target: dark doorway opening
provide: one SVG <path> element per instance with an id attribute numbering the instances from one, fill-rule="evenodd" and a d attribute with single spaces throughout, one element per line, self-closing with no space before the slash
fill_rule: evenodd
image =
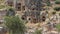
<path id="1" fill-rule="evenodd" d="M 17 3 L 16 7 L 17 11 L 21 11 L 21 3 Z"/>

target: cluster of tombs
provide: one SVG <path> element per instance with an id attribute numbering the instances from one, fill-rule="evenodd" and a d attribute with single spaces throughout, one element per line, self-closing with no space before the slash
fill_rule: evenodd
<path id="1" fill-rule="evenodd" d="M 7 2 L 6 2 L 6 5 L 13 7 L 16 9 L 15 11 L 16 11 L 16 14 L 18 14 L 19 16 L 21 16 L 22 20 L 25 20 L 31 23 L 45 22 L 47 20 L 49 23 L 46 24 L 46 26 L 43 26 L 48 28 L 48 30 L 53 30 L 53 28 L 54 26 L 51 26 L 51 25 L 54 25 L 55 23 L 59 23 L 59 20 L 60 20 L 60 14 L 57 14 L 54 12 L 52 13 L 52 16 L 49 17 L 49 11 L 47 11 L 43 8 L 45 6 L 45 4 L 42 4 L 39 2 L 38 1 L 40 1 L 40 0 L 34 1 L 34 0 L 6 0 Z M 3 9 L 3 10 L 0 10 L 0 22 L 3 22 L 4 16 L 6 16 L 7 11 Z M 50 1 L 54 1 L 54 0 L 50 0 Z M 51 22 L 53 22 L 52 24 Z M 45 2 L 44 0 L 43 1 Z M 47 24 L 49 24 L 47 25 Z M 48 25 L 50 25 L 48 26 Z M 38 2 L 38 3 L 37 2 Z M 51 27 L 51 28 L 50 28 Z M 2 31 L 3 32 L 3 31 Z"/>
<path id="2" fill-rule="evenodd" d="M 42 8 L 46 5 L 42 3 L 41 2 L 46 2 L 43 0 L 44 1 L 40 0 L 6 0 L 6 5 L 13 7 L 16 9 L 17 14 L 20 13 L 18 14 L 22 16 L 20 17 L 24 20 L 25 20 L 36 23 L 37 22 L 45 21 L 47 17 L 45 16 L 49 13 L 47 11 L 43 12 L 41 11 L 46 9 Z M 3 13 L 5 16 L 6 12 L 7 11 L 0 11 L 0 14 L 1 18 Z M 49 1 L 53 1 L 55 0 L 51 0 Z M 1 12 L 2 12 L 2 13 L 1 14 Z M 0 18 L 0 20 L 1 20 L 1 19 Z M 39 2 L 39 1 L 40 1 L 40 2 Z"/>

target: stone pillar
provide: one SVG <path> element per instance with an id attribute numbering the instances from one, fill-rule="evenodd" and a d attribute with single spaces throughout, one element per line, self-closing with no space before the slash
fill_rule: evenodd
<path id="1" fill-rule="evenodd" d="M 16 8 L 16 6 L 17 0 L 15 0 L 13 1 L 14 5 L 14 8 Z"/>

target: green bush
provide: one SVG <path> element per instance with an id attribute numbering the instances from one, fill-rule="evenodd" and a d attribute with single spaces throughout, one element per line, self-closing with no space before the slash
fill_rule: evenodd
<path id="1" fill-rule="evenodd" d="M 60 11 L 60 7 L 55 7 L 54 10 L 59 11 Z"/>

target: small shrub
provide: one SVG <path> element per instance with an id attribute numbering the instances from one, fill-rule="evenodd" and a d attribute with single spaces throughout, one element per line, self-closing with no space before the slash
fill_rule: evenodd
<path id="1" fill-rule="evenodd" d="M 37 30 L 33 33 L 36 34 L 42 34 L 42 30 Z"/>
<path id="2" fill-rule="evenodd" d="M 60 11 L 60 7 L 55 7 L 54 10 L 59 11 Z"/>
<path id="3" fill-rule="evenodd" d="M 53 15 L 57 13 L 56 12 L 52 12 Z"/>
<path id="4" fill-rule="evenodd" d="M 56 1 L 55 4 L 60 4 L 60 1 Z"/>

